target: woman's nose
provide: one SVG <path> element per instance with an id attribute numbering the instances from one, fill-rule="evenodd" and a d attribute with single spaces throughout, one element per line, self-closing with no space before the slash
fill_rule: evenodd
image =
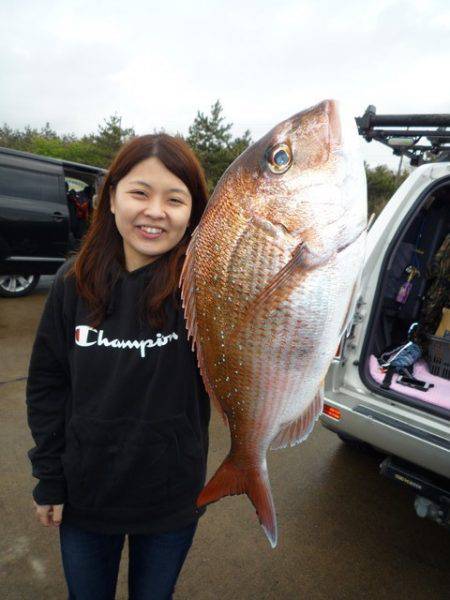
<path id="1" fill-rule="evenodd" d="M 162 200 L 154 197 L 149 199 L 143 211 L 145 215 L 151 218 L 156 219 L 160 219 L 165 217 L 164 206 Z"/>

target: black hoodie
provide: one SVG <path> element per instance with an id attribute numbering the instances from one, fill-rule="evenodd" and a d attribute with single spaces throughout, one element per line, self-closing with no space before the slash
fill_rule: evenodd
<path id="1" fill-rule="evenodd" d="M 167 320 L 163 328 L 155 329 L 139 317 L 138 304 L 156 262 L 131 272 L 123 271 L 113 290 L 107 315 L 96 329 L 89 326 L 87 304 L 77 295 L 74 277 L 64 278 L 71 261 L 67 261 L 58 272 L 46 302 L 33 347 L 27 383 L 28 422 L 36 445 L 29 453 L 34 475 L 40 480 L 32 494 L 38 504 L 64 504 L 63 520 L 91 531 L 103 533 L 157 533 L 181 528 L 195 521 L 205 510 L 196 508 L 195 501 L 204 484 L 208 446 L 209 402 L 187 336 L 183 311 L 170 301 L 166 303 Z"/>

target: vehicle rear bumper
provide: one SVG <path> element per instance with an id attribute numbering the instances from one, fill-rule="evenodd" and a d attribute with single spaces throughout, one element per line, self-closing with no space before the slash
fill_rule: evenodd
<path id="1" fill-rule="evenodd" d="M 389 414 L 386 410 L 381 411 L 376 408 L 340 393 L 334 393 L 332 398 L 326 392 L 325 397 L 325 404 L 339 410 L 341 415 L 339 420 L 322 413 L 320 420 L 325 427 L 336 433 L 342 432 L 370 444 L 384 453 L 402 458 L 412 463 L 445 477 L 450 478 L 450 422 L 447 434 L 440 432 L 433 432 L 417 425 L 393 412 Z"/>

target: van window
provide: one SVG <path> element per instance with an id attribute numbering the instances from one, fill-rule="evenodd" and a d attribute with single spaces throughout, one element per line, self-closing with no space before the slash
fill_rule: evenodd
<path id="1" fill-rule="evenodd" d="M 67 184 L 69 189 L 73 189 L 77 192 L 81 192 L 88 184 L 84 181 L 70 177 L 65 177 L 65 181 Z"/>
<path id="2" fill-rule="evenodd" d="M 41 201 L 60 202 L 58 175 L 55 175 L 11 167 L 0 166 L 0 195 Z"/>

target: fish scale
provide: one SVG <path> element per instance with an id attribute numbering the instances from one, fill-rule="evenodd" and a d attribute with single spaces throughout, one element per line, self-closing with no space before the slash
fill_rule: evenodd
<path id="1" fill-rule="evenodd" d="M 231 444 L 229 453 L 197 499 L 198 507 L 217 501 L 223 496 L 246 493 L 273 548 L 277 542 L 277 525 L 266 460 L 267 450 L 296 445 L 308 436 L 321 411 L 323 399 L 322 383 L 347 318 L 363 258 L 367 217 L 367 203 L 364 169 L 358 147 L 358 138 L 354 121 L 340 111 L 336 102 L 329 99 L 282 122 L 237 158 L 218 183 L 189 245 L 181 277 L 182 295 L 187 324 L 207 391 L 230 429 Z"/>

